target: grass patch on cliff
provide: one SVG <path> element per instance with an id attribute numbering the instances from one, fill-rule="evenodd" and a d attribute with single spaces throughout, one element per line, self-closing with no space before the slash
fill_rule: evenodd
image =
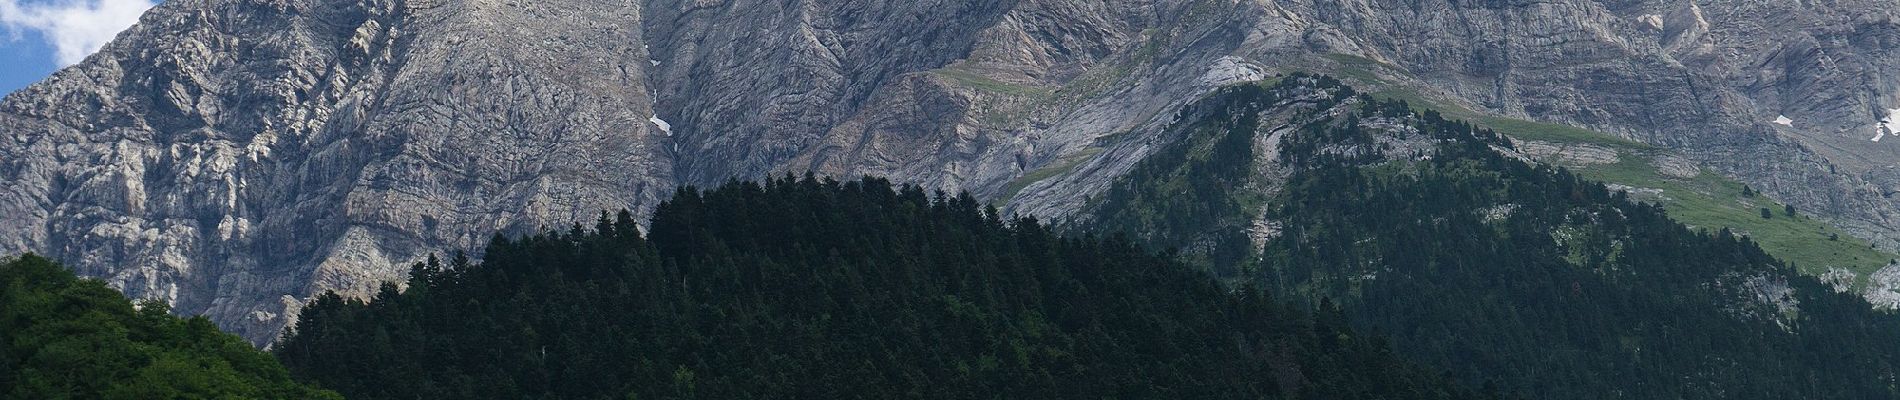
<path id="1" fill-rule="evenodd" d="M 1370 69 L 1387 67 L 1375 61 L 1347 55 L 1328 55 L 1344 67 L 1342 75 L 1380 85 L 1370 96 L 1389 100 L 1402 100 L 1416 109 L 1434 109 L 1448 118 L 1465 120 L 1491 129 L 1517 140 L 1593 145 L 1615 150 L 1620 158 L 1617 163 L 1569 167 L 1578 174 L 1589 179 L 1638 188 L 1662 190 L 1660 196 L 1632 196 L 1640 200 L 1659 203 L 1679 222 L 1702 229 L 1717 230 L 1725 228 L 1749 237 L 1765 250 L 1786 262 L 1793 263 L 1802 273 L 1817 276 L 1827 273 L 1830 267 L 1846 269 L 1857 274 L 1856 289 L 1864 285 L 1868 276 L 1899 256 L 1875 249 L 1866 241 L 1848 234 L 1826 222 L 1814 219 L 1800 210 L 1791 218 L 1784 213 L 1784 205 L 1761 195 L 1741 196 L 1743 184 L 1715 173 L 1703 171 L 1693 178 L 1678 178 L 1663 174 L 1653 160 L 1667 151 L 1651 145 L 1587 129 L 1567 125 L 1496 116 L 1426 97 L 1417 92 L 1377 78 Z M 1770 209 L 1771 218 L 1761 218 L 1761 208 Z"/>
<path id="2" fill-rule="evenodd" d="M 1104 151 L 1104 149 L 1091 147 L 1070 155 L 1043 167 L 1029 172 L 1005 185 L 1002 192 L 992 200 L 993 204 L 1000 206 L 1008 202 L 1030 185 L 1040 181 L 1068 173 L 1087 160 Z"/>
<path id="3" fill-rule="evenodd" d="M 960 68 L 955 66 L 929 71 L 935 75 L 950 79 L 962 85 L 984 91 L 1024 97 L 1040 97 L 1047 96 L 1050 92 L 1049 90 L 1032 86 L 1016 84 L 1001 81 L 984 76 L 976 72 Z"/>
<path id="4" fill-rule="evenodd" d="M 1382 86 L 1391 86 L 1390 82 L 1378 77 L 1374 71 L 1381 69 L 1393 69 L 1385 64 L 1371 59 L 1354 55 L 1337 53 L 1330 53 L 1323 56 L 1337 63 L 1340 68 L 1333 72 L 1342 77 L 1358 81 L 1362 84 L 1372 84 Z"/>
<path id="5" fill-rule="evenodd" d="M 1375 97 L 1390 100 L 1402 100 L 1417 109 L 1435 109 L 1448 118 L 1464 120 L 1488 128 L 1515 139 L 1570 143 L 1582 143 L 1622 149 L 1647 150 L 1655 149 L 1651 145 L 1591 130 L 1568 125 L 1496 116 L 1428 98 L 1415 91 L 1389 86 L 1369 94 Z"/>
<path id="6" fill-rule="evenodd" d="M 1584 143 L 1630 149 L 1653 149 L 1651 145 L 1595 131 L 1566 125 L 1497 116 L 1472 110 L 1458 105 L 1433 99 L 1423 95 L 1419 92 L 1379 77 L 1378 71 L 1388 71 L 1398 74 L 1410 74 L 1379 61 L 1348 54 L 1332 53 L 1323 56 L 1338 65 L 1332 73 L 1351 80 L 1359 81 L 1373 89 L 1367 93 L 1380 99 L 1404 101 L 1419 111 L 1427 109 L 1436 110 L 1448 118 L 1468 121 L 1514 138 L 1544 141 L 1554 141 L 1572 143 Z"/>
<path id="7" fill-rule="evenodd" d="M 1663 174 L 1653 161 L 1658 151 L 1621 150 L 1617 163 L 1569 167 L 1579 175 L 1590 179 L 1644 189 L 1660 189 L 1660 197 L 1631 194 L 1634 199 L 1661 204 L 1674 219 L 1698 229 L 1716 230 L 1727 228 L 1754 241 L 1769 253 L 1796 266 L 1802 273 L 1817 276 L 1827 273 L 1830 267 L 1846 269 L 1859 275 L 1855 282 L 1856 288 L 1861 287 L 1871 273 L 1885 266 L 1896 255 L 1874 249 L 1868 242 L 1848 234 L 1823 221 L 1815 219 L 1800 210 L 1792 218 L 1784 213 L 1784 205 L 1762 195 L 1743 196 L 1743 184 L 1714 173 L 1703 171 L 1692 178 L 1680 178 Z M 1770 218 L 1761 218 L 1762 208 L 1770 210 Z"/>

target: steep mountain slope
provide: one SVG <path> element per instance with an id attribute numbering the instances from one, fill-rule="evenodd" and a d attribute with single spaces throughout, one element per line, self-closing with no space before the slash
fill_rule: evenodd
<path id="1" fill-rule="evenodd" d="M 37 250 L 73 263 L 85 275 L 104 277 L 134 296 L 164 298 L 185 313 L 204 313 L 254 341 L 274 336 L 297 304 L 318 288 L 365 293 L 401 270 L 392 261 L 413 259 L 436 248 L 477 244 L 494 230 L 535 229 L 630 205 L 649 204 L 672 187 L 655 183 L 670 177 L 669 161 L 651 152 L 666 140 L 646 122 L 645 58 L 626 37 L 639 37 L 632 7 L 584 3 L 498 3 L 174 1 L 160 6 L 100 54 L 6 100 L 0 122 L 8 136 L 5 193 L 0 195 L 6 251 Z"/>
<path id="2" fill-rule="evenodd" d="M 490 231 L 523 233 L 624 207 L 644 216 L 671 188 L 780 171 L 884 175 L 933 188 L 970 191 L 1016 212 L 1055 218 L 1069 216 L 1161 145 L 1178 108 L 1221 85 L 1302 70 L 1337 72 L 1374 91 L 1401 92 L 1490 114 L 1568 123 L 1666 147 L 1888 248 L 1895 246 L 1895 151 L 1873 141 L 1875 117 L 1900 106 L 1898 11 L 1881 1 L 1798 2 L 1462 1 L 1003 0 L 970 2 L 557 1 L 425 0 L 321 1 L 180 0 L 163 3 L 98 55 L 0 103 L 0 252 L 41 251 L 139 296 L 169 299 L 184 313 L 202 313 L 260 343 L 274 336 L 308 295 L 331 289 L 362 297 L 425 253 L 478 246 Z"/>
<path id="3" fill-rule="evenodd" d="M 1150 242 L 1180 247 L 1186 255 L 1211 261 L 1218 274 L 1316 305 L 1337 304 L 1360 329 L 1389 334 L 1398 352 L 1447 371 L 1469 383 L 1490 383 L 1509 391 L 1553 399 L 1650 398 L 1893 398 L 1900 348 L 1891 339 L 1900 329 L 1900 317 L 1794 270 L 1728 229 L 1691 230 L 1671 220 L 1664 210 L 1559 169 L 1530 164 L 1512 142 L 1487 129 L 1412 110 L 1404 103 L 1375 101 L 1329 79 L 1294 76 L 1287 84 L 1234 86 L 1194 104 L 1175 128 L 1182 138 L 1141 163 L 1090 208 L 1092 228 L 1149 235 Z"/>

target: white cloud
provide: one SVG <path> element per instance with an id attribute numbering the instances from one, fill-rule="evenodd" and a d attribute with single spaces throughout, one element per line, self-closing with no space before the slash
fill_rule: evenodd
<path id="1" fill-rule="evenodd" d="M 74 64 L 97 51 L 121 31 L 133 25 L 144 11 L 156 4 L 150 0 L 50 0 L 44 1 L 0 0 L 0 25 L 17 40 L 19 33 L 30 31 L 38 33 L 55 49 L 57 61 L 61 66 Z"/>

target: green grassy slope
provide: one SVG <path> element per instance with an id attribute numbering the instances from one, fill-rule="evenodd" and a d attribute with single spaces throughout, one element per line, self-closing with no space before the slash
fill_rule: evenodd
<path id="1" fill-rule="evenodd" d="M 1631 187 L 1662 190 L 1660 196 L 1641 197 L 1646 201 L 1659 202 L 1678 220 L 1694 227 L 1712 229 L 1728 228 L 1750 237 L 1775 256 L 1796 265 L 1803 273 L 1820 276 L 1831 267 L 1847 269 L 1859 276 L 1854 285 L 1860 286 L 1867 276 L 1895 258 L 1895 254 L 1874 249 L 1868 242 L 1844 233 L 1827 222 L 1799 213 L 1792 219 L 1783 214 L 1783 204 L 1762 196 L 1742 196 L 1743 184 L 1706 170 L 1692 178 L 1677 178 L 1663 174 L 1656 166 L 1656 160 L 1671 153 L 1667 150 L 1596 131 L 1565 125 L 1489 115 L 1447 102 L 1432 99 L 1380 78 L 1377 71 L 1404 74 L 1377 61 L 1346 55 L 1329 55 L 1338 64 L 1336 74 L 1380 89 L 1370 92 L 1376 97 L 1404 101 L 1415 107 L 1437 110 L 1448 118 L 1466 120 L 1493 129 L 1518 141 L 1535 141 L 1559 144 L 1583 144 L 1615 150 L 1619 158 L 1617 163 L 1593 165 L 1565 165 L 1587 178 Z M 1760 215 L 1760 208 L 1770 208 L 1774 217 L 1763 220 Z"/>

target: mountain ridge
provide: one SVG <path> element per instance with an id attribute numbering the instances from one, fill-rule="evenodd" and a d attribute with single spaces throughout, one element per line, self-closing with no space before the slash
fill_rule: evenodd
<path id="1" fill-rule="evenodd" d="M 913 2 L 455 1 L 180 0 L 163 3 L 100 53 L 1 101 L 0 182 L 0 252 L 37 251 L 59 258 L 134 295 L 171 301 L 181 313 L 202 313 L 261 345 L 291 320 L 302 300 L 327 289 L 365 297 L 425 254 L 476 247 L 492 232 L 524 233 L 590 218 L 598 210 L 628 208 L 642 215 L 675 187 L 786 172 L 898 176 L 902 182 L 993 198 L 1012 213 L 1066 218 L 1169 138 L 1159 134 L 1180 106 L 1221 86 L 1296 71 L 1343 72 L 1355 66 L 1334 53 L 1371 61 L 1366 90 L 1406 89 L 1496 115 L 1572 124 L 1671 149 L 1892 250 L 1900 207 L 1885 197 L 1900 181 L 1880 160 L 1900 159 L 1900 150 L 1871 146 L 1872 112 L 1900 104 L 1898 12 L 1873 0 L 1810 5 L 1744 0 L 1668 4 L 1591 0 L 1548 2 L 1315 2 L 1026 0 L 947 4 L 948 9 Z"/>

